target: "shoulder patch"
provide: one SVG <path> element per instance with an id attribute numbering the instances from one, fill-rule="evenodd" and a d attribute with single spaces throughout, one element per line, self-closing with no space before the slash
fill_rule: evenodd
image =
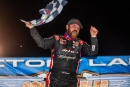
<path id="1" fill-rule="evenodd" d="M 59 40 L 59 35 L 54 35 L 56 40 Z"/>
<path id="2" fill-rule="evenodd" d="M 83 40 L 79 40 L 79 42 L 82 46 L 84 43 L 84 41 Z"/>

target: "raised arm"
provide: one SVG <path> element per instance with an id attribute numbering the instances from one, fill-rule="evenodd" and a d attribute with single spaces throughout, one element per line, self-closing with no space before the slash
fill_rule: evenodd
<path id="1" fill-rule="evenodd" d="M 89 45 L 88 43 L 84 42 L 82 47 L 82 51 L 84 55 L 93 56 L 97 55 L 98 51 L 98 41 L 97 37 L 98 31 L 95 27 L 91 26 L 90 30 L 91 38 L 91 44 Z"/>
<path id="2" fill-rule="evenodd" d="M 40 47 L 44 49 L 50 49 L 54 46 L 55 42 L 55 37 L 54 36 L 47 38 L 42 38 L 34 26 L 29 22 L 25 22 L 27 28 L 28 27 L 30 29 L 30 33 L 32 37 L 36 43 L 38 47 Z"/>
<path id="3" fill-rule="evenodd" d="M 96 37 L 91 37 L 91 45 L 90 45 L 87 43 L 85 41 L 82 47 L 82 53 L 87 56 L 93 56 L 97 55 L 98 51 L 98 41 Z"/>

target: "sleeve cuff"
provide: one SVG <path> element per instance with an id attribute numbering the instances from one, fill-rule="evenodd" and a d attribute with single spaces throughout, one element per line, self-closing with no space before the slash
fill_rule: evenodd
<path id="1" fill-rule="evenodd" d="M 36 30 L 35 26 L 34 28 L 33 26 L 30 30 L 31 32 Z"/>
<path id="2" fill-rule="evenodd" d="M 91 37 L 91 42 L 95 43 L 98 42 L 97 37 Z"/>

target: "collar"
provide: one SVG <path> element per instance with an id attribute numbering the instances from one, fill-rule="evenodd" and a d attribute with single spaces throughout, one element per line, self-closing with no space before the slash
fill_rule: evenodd
<path id="1" fill-rule="evenodd" d="M 75 40 L 71 38 L 67 32 L 66 32 L 63 37 L 67 39 L 68 40 Z M 77 40 L 81 40 L 78 38 L 74 39 Z"/>
<path id="2" fill-rule="evenodd" d="M 69 35 L 67 32 L 64 34 L 64 38 L 66 38 L 68 40 L 73 40 Z"/>

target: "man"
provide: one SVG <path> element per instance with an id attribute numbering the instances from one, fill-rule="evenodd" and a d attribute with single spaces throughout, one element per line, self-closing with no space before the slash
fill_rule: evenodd
<path id="1" fill-rule="evenodd" d="M 51 56 L 50 71 L 47 76 L 46 79 L 46 81 L 47 87 L 78 87 L 79 85 L 79 81 L 76 74 L 77 74 L 77 69 L 79 64 L 79 60 L 82 54 L 89 56 L 93 56 L 97 55 L 98 51 L 98 42 L 97 37 L 98 31 L 95 27 L 91 26 L 90 30 L 91 38 L 91 45 L 90 45 L 82 40 L 78 38 L 77 39 L 80 29 L 84 28 L 83 27 L 78 19 L 72 19 L 70 20 L 69 20 L 66 26 L 66 31 L 64 35 L 63 36 L 59 35 L 54 35 L 51 37 L 43 39 L 39 34 L 35 28 L 31 23 L 27 22 L 25 22 L 26 26 L 30 29 L 30 32 L 32 37 L 35 41 L 37 43 L 38 47 L 40 47 L 44 49 L 51 49 Z"/>

